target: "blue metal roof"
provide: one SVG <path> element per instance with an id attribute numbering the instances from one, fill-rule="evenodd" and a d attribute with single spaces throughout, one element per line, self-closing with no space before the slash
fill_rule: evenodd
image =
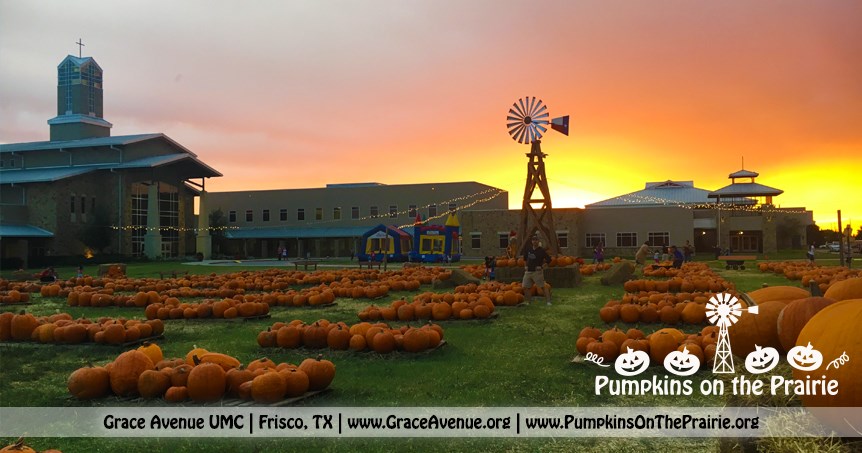
<path id="1" fill-rule="evenodd" d="M 714 198 L 760 196 L 773 196 L 782 194 L 783 190 L 777 189 L 757 183 L 733 183 L 708 194 L 709 198 Z"/>
<path id="2" fill-rule="evenodd" d="M 710 191 L 694 187 L 693 181 L 673 181 L 669 180 L 661 182 L 649 182 L 645 184 L 645 189 L 586 205 L 587 208 L 602 207 L 635 207 L 684 204 L 702 204 L 711 202 L 708 197 Z"/>
<path id="3" fill-rule="evenodd" d="M 253 239 L 276 238 L 327 238 L 360 237 L 372 227 L 366 226 L 359 226 L 357 227 L 273 227 L 229 229 L 225 231 L 225 236 L 230 239 Z"/>
<path id="4" fill-rule="evenodd" d="M 36 151 L 90 147 L 115 146 L 126 145 L 142 141 L 163 137 L 191 154 L 191 152 L 161 133 L 153 133 L 149 134 L 143 134 L 120 136 L 90 138 L 78 140 L 54 141 L 29 142 L 5 144 L 0 144 L 0 152 L 4 153 L 9 152 L 19 152 Z"/>
<path id="5" fill-rule="evenodd" d="M 118 169 L 151 168 L 172 163 L 186 159 L 191 160 L 220 176 L 222 175 L 193 156 L 185 153 L 154 156 L 121 163 L 108 163 L 67 167 L 39 168 L 7 170 L 0 172 L 0 184 L 17 184 L 41 182 L 51 182 L 87 173 L 101 170 Z"/>
<path id="6" fill-rule="evenodd" d="M 0 237 L 12 237 L 45 238 L 55 237 L 53 233 L 38 227 L 30 225 L 18 224 L 0 224 Z"/>

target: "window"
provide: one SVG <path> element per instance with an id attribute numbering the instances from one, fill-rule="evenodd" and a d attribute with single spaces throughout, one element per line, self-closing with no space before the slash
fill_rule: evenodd
<path id="1" fill-rule="evenodd" d="M 509 242 L 509 233 L 507 232 L 499 232 L 498 235 L 498 242 L 499 248 L 504 249 L 508 248 Z"/>
<path id="2" fill-rule="evenodd" d="M 97 198 L 93 197 L 91 199 L 91 212 L 95 212 L 96 206 L 96 199 Z"/>
<path id="3" fill-rule="evenodd" d="M 586 233 L 585 242 L 585 246 L 589 248 L 593 248 L 599 244 L 606 245 L 606 240 L 605 233 Z"/>
<path id="4" fill-rule="evenodd" d="M 432 204 L 428 206 L 428 216 L 429 218 L 434 217 L 437 215 L 437 206 L 436 204 Z"/>
<path id="5" fill-rule="evenodd" d="M 417 216 L 417 206 L 414 204 L 410 204 L 408 207 L 408 213 L 409 217 L 414 218 Z"/>
<path id="6" fill-rule="evenodd" d="M 162 183 L 160 189 L 158 196 L 159 210 L 159 225 L 161 229 L 161 252 L 163 257 L 176 257 L 179 253 L 179 241 L 180 237 L 179 230 L 179 193 L 175 187 Z"/>
<path id="7" fill-rule="evenodd" d="M 280 219 L 280 221 L 287 221 L 288 214 L 288 210 L 286 208 L 282 208 L 279 213 Z"/>
<path id="8" fill-rule="evenodd" d="M 397 218 L 397 205 L 390 205 L 389 208 L 389 217 L 392 218 Z"/>
<path id="9" fill-rule="evenodd" d="M 138 257 L 143 255 L 144 251 L 144 239 L 146 231 L 148 207 L 148 188 L 142 184 L 136 183 L 132 184 L 131 205 L 132 249 L 132 255 Z M 235 221 L 235 212 L 233 212 L 233 221 Z"/>
<path id="10" fill-rule="evenodd" d="M 270 210 L 266 209 L 265 208 L 262 212 L 262 221 L 268 222 L 269 220 L 270 222 Z"/>
<path id="11" fill-rule="evenodd" d="M 323 220 L 323 208 L 321 207 L 316 207 L 315 210 L 315 220 L 319 221 L 322 220 Z"/>
<path id="12" fill-rule="evenodd" d="M 237 220 L 237 212 L 235 211 L 229 211 L 228 217 L 228 221 L 231 223 L 235 223 Z"/>
<path id="13" fill-rule="evenodd" d="M 481 248 L 481 233 L 470 233 L 471 239 L 471 248 L 473 249 L 477 249 Z"/>
<path id="14" fill-rule="evenodd" d="M 376 218 L 378 215 L 378 207 L 376 206 L 371 206 L 370 209 L 370 215 L 372 218 Z"/>
<path id="15" fill-rule="evenodd" d="M 566 231 L 557 231 L 556 234 L 557 236 L 557 240 L 559 248 L 568 248 L 568 232 Z"/>
<path id="16" fill-rule="evenodd" d="M 81 210 L 81 214 L 86 214 L 86 196 L 81 196 L 81 207 L 80 205 Z"/>
<path id="17" fill-rule="evenodd" d="M 341 209 L 340 207 L 336 207 L 334 208 L 333 209 L 333 219 L 336 220 L 341 220 Z"/>
<path id="18" fill-rule="evenodd" d="M 670 245 L 668 232 L 648 232 L 648 242 L 650 246 L 660 246 L 665 247 Z"/>
<path id="19" fill-rule="evenodd" d="M 450 213 L 454 213 L 456 211 L 457 207 L 457 203 L 456 203 L 453 202 L 448 204 L 448 209 Z"/>
<path id="20" fill-rule="evenodd" d="M 616 238 L 616 245 L 619 247 L 633 247 L 637 246 L 637 233 L 631 232 L 624 232 L 622 233 L 617 233 Z"/>
<path id="21" fill-rule="evenodd" d="M 360 209 L 358 206 L 354 206 L 352 207 L 351 208 L 351 218 L 355 220 L 360 218 Z"/>
<path id="22" fill-rule="evenodd" d="M 246 222 L 252 222 L 253 220 L 253 211 L 251 210 L 246 210 L 245 214 L 245 218 Z"/>
<path id="23" fill-rule="evenodd" d="M 300 221 L 304 221 L 305 219 L 305 213 L 304 208 L 298 208 L 297 211 L 297 220 Z"/>
<path id="24" fill-rule="evenodd" d="M 74 194 L 72 194 L 70 198 L 70 213 L 74 214 L 75 212 L 75 204 L 76 198 Z"/>

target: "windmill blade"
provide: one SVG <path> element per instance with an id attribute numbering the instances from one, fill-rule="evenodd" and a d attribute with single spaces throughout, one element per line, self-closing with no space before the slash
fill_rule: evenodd
<path id="1" fill-rule="evenodd" d="M 549 122 L 548 118 L 550 114 L 546 113 L 545 114 L 534 116 L 536 117 L 531 117 L 535 122 L 539 122 L 544 124 L 548 124 Z"/>
<path id="2" fill-rule="evenodd" d="M 522 123 L 515 123 L 512 127 L 510 127 L 509 133 L 514 139 L 516 134 L 521 130 L 526 126 Z"/>
<path id="3" fill-rule="evenodd" d="M 518 104 L 520 105 L 521 109 L 524 113 L 524 117 L 529 116 L 529 110 L 525 105 L 524 100 L 523 98 L 518 100 Z"/>
<path id="4" fill-rule="evenodd" d="M 533 132 L 534 137 L 534 141 L 542 138 L 542 131 L 539 130 L 538 126 L 539 125 L 533 124 L 531 128 Z"/>
<path id="5" fill-rule="evenodd" d="M 731 324 L 735 324 L 738 320 L 738 317 L 732 314 L 727 315 L 727 319 L 729 319 Z"/>
<path id="6" fill-rule="evenodd" d="M 756 305 L 752 305 L 747 308 L 747 311 L 752 314 L 758 314 L 759 312 L 759 307 Z"/>
<path id="7" fill-rule="evenodd" d="M 519 116 L 522 120 L 526 115 L 526 114 L 524 110 L 521 106 L 520 107 L 518 102 L 517 102 L 513 104 L 513 108 L 510 108 L 510 113 L 512 113 L 516 116 Z M 519 101 L 520 103 L 520 98 Z M 514 108 L 514 113 L 513 111 Z"/>
<path id="8" fill-rule="evenodd" d="M 516 120 L 516 121 L 520 121 L 523 119 L 524 115 L 512 108 L 510 108 L 508 114 L 507 119 Z"/>
<path id="9" fill-rule="evenodd" d="M 547 130 L 547 128 L 542 125 L 544 124 L 540 124 L 539 123 L 535 124 L 536 128 L 539 129 L 539 134 L 540 136 L 544 134 Z"/>
<path id="10" fill-rule="evenodd" d="M 737 309 L 733 309 L 735 310 L 730 311 L 730 315 L 731 314 L 737 317 L 740 317 L 742 313 L 742 311 Z"/>
<path id="11" fill-rule="evenodd" d="M 540 103 L 534 111 L 532 116 L 535 117 L 548 116 L 548 114 L 547 110 L 548 110 L 547 106 L 539 101 Z"/>
<path id="12" fill-rule="evenodd" d="M 529 99 L 528 104 L 528 110 L 527 108 L 528 115 L 532 117 L 534 113 L 536 102 L 536 98 L 537 97 L 533 96 Z"/>
<path id="13" fill-rule="evenodd" d="M 517 139 L 517 141 L 521 143 L 525 143 L 524 138 L 527 128 L 526 126 L 519 128 Z"/>
<path id="14" fill-rule="evenodd" d="M 711 324 L 715 324 L 717 319 L 719 319 L 719 316 L 715 315 L 710 315 L 712 314 L 708 313 L 707 314 L 709 321 Z"/>
<path id="15" fill-rule="evenodd" d="M 522 119 L 524 118 L 515 116 L 509 115 L 506 118 L 507 121 L 512 122 L 521 122 L 524 120 Z"/>

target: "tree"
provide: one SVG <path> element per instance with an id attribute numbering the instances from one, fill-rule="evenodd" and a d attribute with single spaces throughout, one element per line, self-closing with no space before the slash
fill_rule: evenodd
<path id="1" fill-rule="evenodd" d="M 798 240 L 799 236 L 801 235 L 802 227 L 800 220 L 794 217 L 784 217 L 776 226 L 776 237 L 778 244 L 778 248 L 783 249 L 802 246 L 801 245 Z M 794 245 L 794 239 L 798 239 Z"/>
<path id="2" fill-rule="evenodd" d="M 855 239 L 860 240 L 862 240 L 862 227 L 860 227 L 857 231 L 855 235 Z"/>

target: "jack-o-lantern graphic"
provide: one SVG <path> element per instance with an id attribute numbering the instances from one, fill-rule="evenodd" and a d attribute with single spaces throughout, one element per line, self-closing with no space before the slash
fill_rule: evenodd
<path id="1" fill-rule="evenodd" d="M 817 369 L 821 366 L 823 358 L 821 353 L 812 347 L 810 342 L 805 346 L 796 346 L 790 349 L 787 354 L 787 362 L 793 367 L 801 371 L 812 371 Z"/>
<path id="2" fill-rule="evenodd" d="M 633 376 L 639 374 L 648 368 L 650 361 L 649 354 L 643 351 L 637 350 L 633 350 L 629 347 L 627 347 L 627 352 L 618 356 L 615 362 L 615 369 L 618 374 L 625 376 Z"/>
<path id="3" fill-rule="evenodd" d="M 700 360 L 697 356 L 690 354 L 687 347 L 684 347 L 682 351 L 677 350 L 672 352 L 667 355 L 664 361 L 664 367 L 670 372 L 679 376 L 690 376 L 699 370 L 700 366 Z"/>
<path id="4" fill-rule="evenodd" d="M 745 368 L 752 374 L 761 374 L 772 370 L 779 363 L 779 353 L 774 347 L 767 347 L 763 348 L 759 345 L 755 345 L 755 351 L 753 351 L 746 356 L 745 363 Z"/>

